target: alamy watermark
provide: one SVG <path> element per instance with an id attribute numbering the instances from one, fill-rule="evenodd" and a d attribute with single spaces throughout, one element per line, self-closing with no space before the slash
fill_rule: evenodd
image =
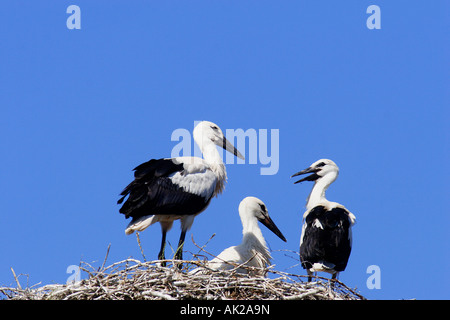
<path id="1" fill-rule="evenodd" d="M 237 164 L 261 164 L 260 175 L 274 175 L 278 173 L 279 167 L 279 129 L 258 129 L 250 128 L 246 130 L 239 128 L 237 129 L 227 129 L 223 132 L 225 136 L 244 156 L 245 160 L 236 158 Z M 173 131 L 171 137 L 171 141 L 179 141 L 172 149 L 171 157 L 191 156 L 202 157 L 201 151 L 195 143 L 190 130 L 183 128 L 178 128 Z M 235 164 L 235 156 L 219 147 L 218 150 L 224 160 L 224 164 Z M 199 121 L 194 121 L 194 127 L 201 122 Z"/>
<path id="2" fill-rule="evenodd" d="M 81 270 L 79 266 L 77 265 L 69 265 L 66 270 L 67 275 L 68 274 L 72 274 L 67 278 L 66 283 L 67 284 L 78 284 L 81 280 Z"/>
<path id="3" fill-rule="evenodd" d="M 69 5 L 66 10 L 66 13 L 71 15 L 66 19 L 66 27 L 70 30 L 78 29 L 77 30 L 81 29 L 81 8 L 77 5 Z M 377 5 L 371 5 L 366 8 L 366 13 L 371 15 L 366 19 L 366 25 L 368 29 L 372 30 L 377 29 L 381 29 L 381 8 Z"/>
<path id="4" fill-rule="evenodd" d="M 381 289 L 381 268 L 377 265 L 369 265 L 366 270 L 366 273 L 369 275 L 366 281 L 366 287 L 371 290 L 376 289 Z M 81 281 L 81 269 L 79 265 L 69 265 L 66 270 L 66 273 L 71 275 L 67 277 L 66 284 L 71 284 L 78 285 Z"/>
<path id="5" fill-rule="evenodd" d="M 66 12 L 66 13 L 71 15 L 66 19 L 66 27 L 70 30 L 77 29 L 81 29 L 81 10 L 79 6 L 75 5 L 71 5 L 67 7 Z"/>
<path id="6" fill-rule="evenodd" d="M 381 268 L 377 265 L 371 265 L 367 267 L 366 272 L 366 273 L 371 275 L 366 279 L 366 285 L 368 289 L 381 289 Z"/>
<path id="7" fill-rule="evenodd" d="M 367 28 L 371 30 L 376 29 L 381 29 L 381 10 L 379 6 L 375 5 L 371 5 L 367 8 L 366 13 L 368 14 L 372 14 L 367 18 L 366 23 Z"/>

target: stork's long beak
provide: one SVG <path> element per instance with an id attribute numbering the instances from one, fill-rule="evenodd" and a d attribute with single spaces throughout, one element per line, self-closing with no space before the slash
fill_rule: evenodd
<path id="1" fill-rule="evenodd" d="M 270 217 L 271 216 L 266 215 L 265 218 L 266 219 L 259 219 L 260 222 L 264 225 L 282 240 L 285 242 L 287 242 L 286 238 L 284 236 L 275 224 Z"/>
<path id="2" fill-rule="evenodd" d="M 245 160 L 244 156 L 224 137 L 223 138 L 222 143 L 222 147 L 227 151 L 233 154 L 239 158 L 243 160 Z"/>
<path id="3" fill-rule="evenodd" d="M 296 184 L 305 181 L 313 181 L 317 180 L 320 176 L 317 173 L 320 169 L 310 167 L 308 168 L 298 172 L 291 176 L 291 178 L 297 176 L 305 174 L 310 173 L 312 172 L 313 174 L 306 177 L 295 182 L 294 184 Z"/>

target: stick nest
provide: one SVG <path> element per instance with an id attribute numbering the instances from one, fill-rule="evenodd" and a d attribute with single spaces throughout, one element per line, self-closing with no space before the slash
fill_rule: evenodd
<path id="1" fill-rule="evenodd" d="M 239 266 L 229 271 L 215 271 L 207 269 L 205 261 L 180 261 L 166 260 L 169 267 L 161 266 L 161 261 L 150 261 L 144 262 L 134 259 L 127 259 L 112 264 L 106 267 L 102 266 L 97 269 L 85 262 L 80 262 L 80 269 L 88 274 L 88 278 L 80 281 L 66 284 L 51 284 L 36 288 L 30 288 L 22 289 L 16 277 L 18 288 L 0 287 L 0 291 L 7 299 L 16 300 L 159 300 L 180 300 L 184 299 L 217 300 L 231 299 L 248 300 L 330 300 L 338 299 L 351 301 L 365 298 L 338 280 L 331 280 L 319 277 L 315 277 L 312 282 L 306 282 L 305 276 L 276 271 L 270 267 L 263 270 L 267 277 L 255 277 L 236 273 L 237 268 L 248 268 L 249 274 L 254 273 L 255 267 Z M 195 267 L 205 267 L 205 272 L 198 274 L 188 273 Z"/>

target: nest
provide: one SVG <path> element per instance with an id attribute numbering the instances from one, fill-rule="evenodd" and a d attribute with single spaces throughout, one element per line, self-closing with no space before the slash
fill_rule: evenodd
<path id="1" fill-rule="evenodd" d="M 340 281 L 319 277 L 313 277 L 314 281 L 306 282 L 307 276 L 277 271 L 271 265 L 267 268 L 259 268 L 248 266 L 244 263 L 239 265 L 233 264 L 233 270 L 213 270 L 207 267 L 208 259 L 201 252 L 216 257 L 205 250 L 206 244 L 200 247 L 192 237 L 192 243 L 201 250 L 196 254 L 192 253 L 193 260 L 165 260 L 147 261 L 143 251 L 138 232 L 137 241 L 144 261 L 128 258 L 105 267 L 110 248 L 109 244 L 102 266 L 96 268 L 86 262 L 80 262 L 79 268 L 87 274 L 89 278 L 76 282 L 72 282 L 65 284 L 51 284 L 40 287 L 22 288 L 15 272 L 11 269 L 17 285 L 17 288 L 0 287 L 0 293 L 10 300 L 188 300 L 330 300 L 366 300 L 356 290 L 348 287 Z M 202 272 L 190 272 L 194 269 L 201 267 Z M 243 269 L 247 271 L 248 275 L 236 272 Z M 251 276 L 256 274 L 267 276 Z"/>
<path id="2" fill-rule="evenodd" d="M 86 262 L 80 262 L 80 269 L 88 274 L 88 278 L 80 281 L 66 284 L 53 284 L 35 288 L 22 289 L 16 277 L 18 288 L 0 287 L 0 292 L 10 300 L 181 300 L 185 299 L 216 300 L 236 299 L 243 300 L 330 300 L 334 299 L 351 300 L 365 299 L 362 296 L 339 281 L 317 277 L 311 282 L 306 282 L 303 276 L 276 271 L 269 268 L 263 270 L 269 277 L 254 277 L 237 273 L 235 269 L 227 271 L 218 271 L 208 270 L 204 261 L 180 261 L 166 260 L 170 267 L 163 267 L 161 261 L 150 261 L 144 262 L 134 259 L 128 259 L 111 264 L 106 267 L 95 268 Z M 189 273 L 192 267 L 205 267 L 205 272 L 198 274 Z M 244 268 L 254 269 L 255 267 L 238 266 Z"/>

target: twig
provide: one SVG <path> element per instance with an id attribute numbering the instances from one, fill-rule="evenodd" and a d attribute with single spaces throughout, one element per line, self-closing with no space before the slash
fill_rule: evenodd
<path id="1" fill-rule="evenodd" d="M 109 243 L 105 257 L 102 265 L 99 269 L 100 270 L 98 271 L 103 270 L 105 264 L 108 256 L 109 255 L 109 251 L 111 246 L 111 243 Z"/>
<path id="2" fill-rule="evenodd" d="M 12 267 L 10 268 L 12 272 L 18 288 L 21 290 L 22 290 L 22 288 L 18 279 L 13 268 Z"/>
<path id="3" fill-rule="evenodd" d="M 143 249 L 141 245 L 140 237 L 139 236 L 139 232 L 136 232 L 136 234 L 138 245 L 139 247 L 144 260 L 145 261 L 146 261 L 146 257 L 145 257 Z"/>

